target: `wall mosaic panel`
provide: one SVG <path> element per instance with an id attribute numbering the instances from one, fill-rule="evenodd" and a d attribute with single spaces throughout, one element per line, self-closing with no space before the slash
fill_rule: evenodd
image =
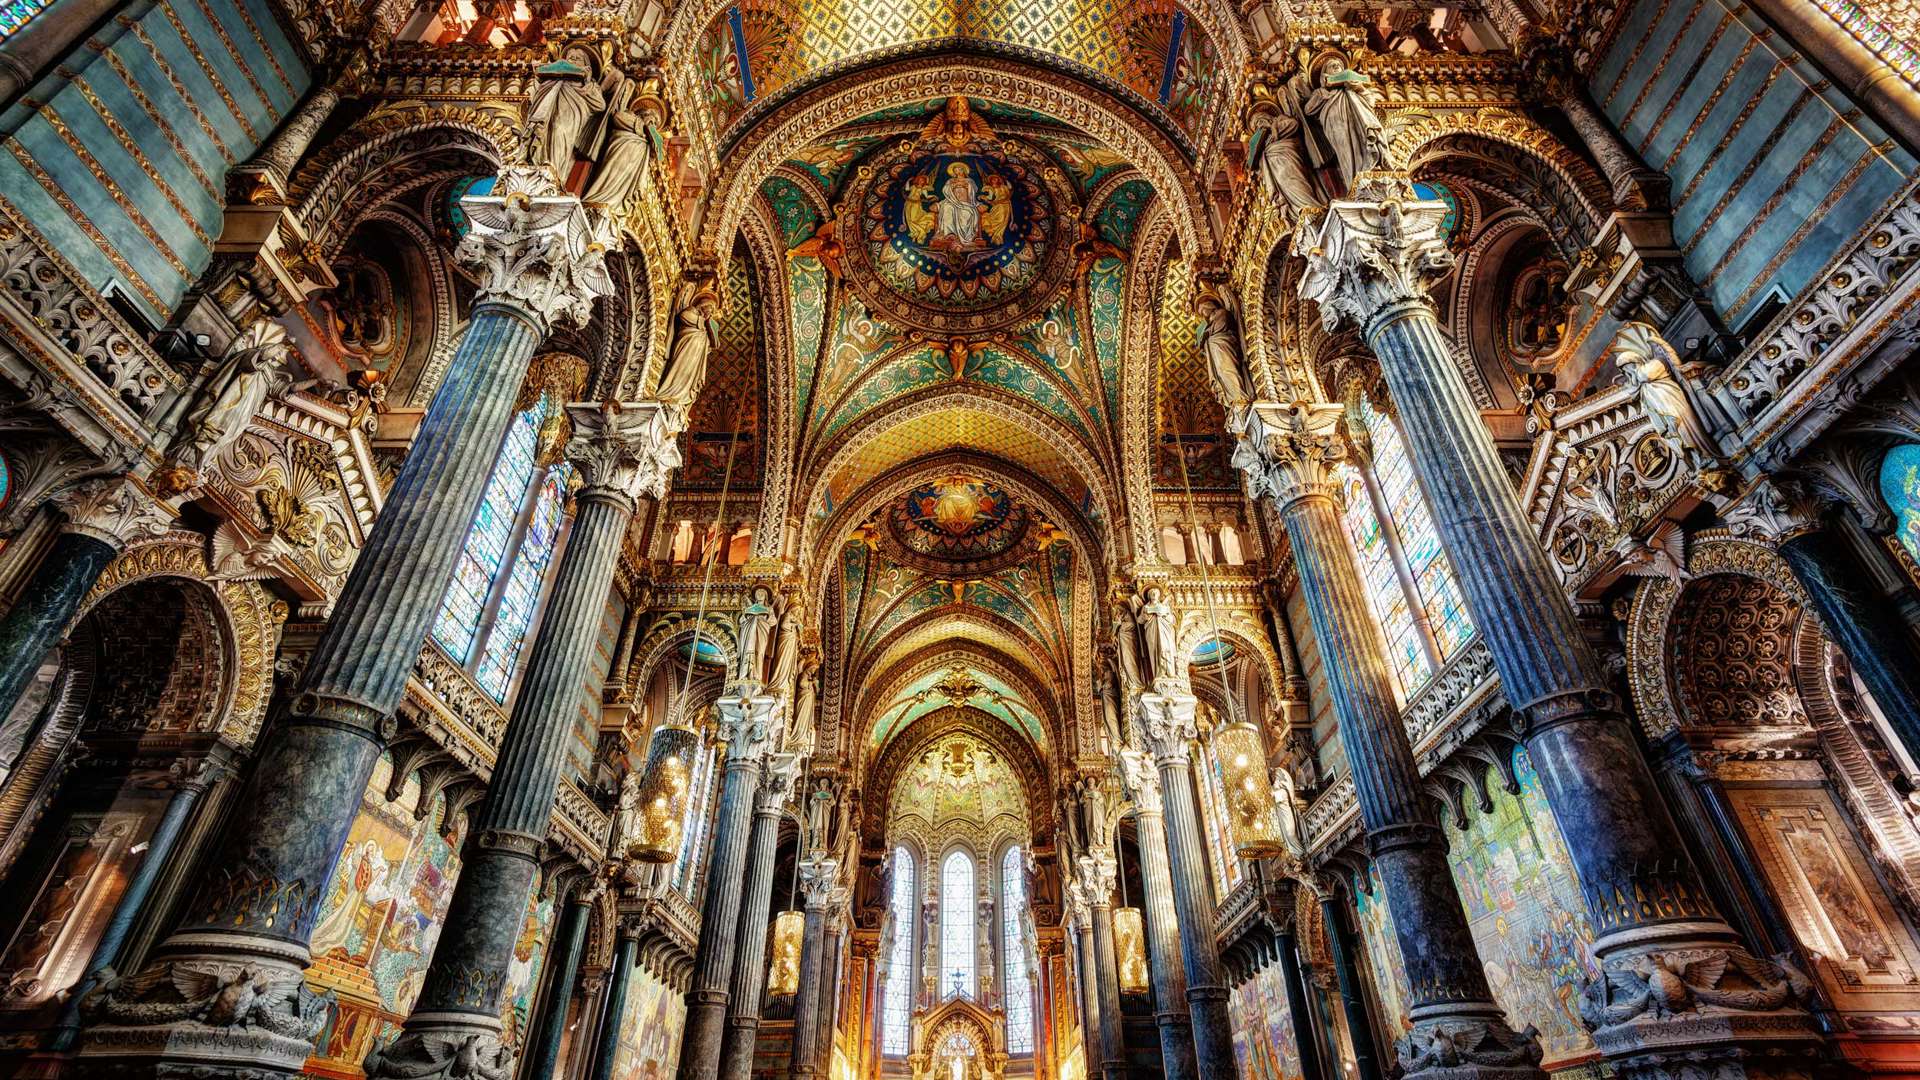
<path id="1" fill-rule="evenodd" d="M 1276 964 L 1263 969 L 1251 979 L 1232 990 L 1229 1000 L 1229 1013 L 1232 1023 L 1234 1052 L 1242 1080 L 1305 1080 L 1299 1053 L 1297 1037 L 1287 999 L 1281 968 Z"/>
<path id="2" fill-rule="evenodd" d="M 675 1074 L 686 1013 L 683 995 L 643 968 L 635 968 L 631 978 L 611 1075 L 612 1080 L 666 1080 Z"/>

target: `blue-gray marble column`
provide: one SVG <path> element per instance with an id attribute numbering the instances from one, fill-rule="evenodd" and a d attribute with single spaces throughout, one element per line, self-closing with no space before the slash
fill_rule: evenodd
<path id="1" fill-rule="evenodd" d="M 767 947 L 775 862 L 780 824 L 799 763 L 795 755 L 777 754 L 769 757 L 757 798 L 742 887 L 744 891 L 737 926 L 736 959 L 730 983 L 730 999 L 719 1073 L 722 1080 L 751 1080 L 767 975 Z"/>
<path id="2" fill-rule="evenodd" d="M 1082 1048 L 1086 1058 L 1086 1070 L 1089 1077 L 1103 1075 L 1102 1022 L 1102 996 L 1100 992 L 1096 946 L 1093 933 L 1091 909 L 1084 884 L 1075 879 L 1068 886 L 1071 925 L 1074 939 L 1082 1013 Z M 937 942 L 929 947 L 937 949 Z"/>
<path id="3" fill-rule="evenodd" d="M 1133 807 L 1142 881 L 1142 902 L 1163 1072 L 1167 1080 L 1198 1080 L 1192 1034 L 1185 997 L 1185 977 L 1181 955 L 1178 924 L 1174 909 L 1172 876 L 1169 868 L 1163 806 L 1157 769 L 1144 751 L 1122 751 L 1123 774 Z"/>
<path id="4" fill-rule="evenodd" d="M 1099 1006 L 1098 1038 L 1102 1076 L 1107 1080 L 1125 1080 L 1127 1070 L 1124 1040 L 1124 1018 L 1117 978 L 1118 968 L 1113 921 L 1112 896 L 1117 880 L 1117 860 L 1109 853 L 1082 855 L 1078 862 L 1088 908 Z"/>
<path id="5" fill-rule="evenodd" d="M 192 909 L 152 958 L 153 978 L 134 978 L 93 1002 L 82 1053 L 100 1067 L 163 1060 L 170 1069 L 215 1075 L 298 1073 L 326 1008 L 303 984 L 308 939 L 353 817 L 387 739 L 412 666 L 427 636 L 503 439 L 528 362 L 555 319 L 584 323 L 594 298 L 609 288 L 598 234 L 575 197 L 560 195 L 549 179 L 509 168 L 488 197 L 467 200 L 473 227 L 458 253 L 483 281 L 467 330 L 334 607 L 332 617 L 257 755 L 253 774 Z M 254 985 L 252 1010 L 229 1018 L 216 1005 L 244 981 Z M 175 1038 L 174 1027 L 195 1024 L 193 1039 Z"/>
<path id="6" fill-rule="evenodd" d="M 1318 228 L 1297 232 L 1294 250 L 1308 259 L 1300 291 L 1317 302 L 1327 323 L 1356 322 L 1381 363 L 1414 468 L 1475 624 L 1484 637 L 1573 860 L 1596 938 L 1592 949 L 1607 975 L 1581 1001 L 1598 1045 L 1618 1073 L 1631 1077 L 1661 1077 L 1692 1068 L 1727 1076 L 1804 1070 L 1817 1038 L 1792 974 L 1748 954 L 1703 889 L 1624 713 L 1518 500 L 1462 375 L 1459 360 L 1426 294 L 1426 283 L 1452 265 L 1439 225 L 1446 212 L 1442 203 L 1410 201 L 1403 177 L 1369 178 L 1356 199 L 1331 203 Z M 1722 957 L 1739 984 L 1758 990 L 1744 1005 L 1703 1013 L 1693 993 L 1658 1007 L 1651 983 L 1673 964 L 1693 973 L 1710 956 Z"/>
<path id="7" fill-rule="evenodd" d="M 1374 1032 L 1363 996 L 1365 992 L 1355 959 L 1355 944 L 1342 916 L 1337 899 L 1330 891 L 1322 894 L 1322 912 L 1350 1043 L 1353 1048 L 1358 1080 L 1384 1080 L 1378 1057 Z"/>
<path id="8" fill-rule="evenodd" d="M 398 1039 L 371 1051 L 365 1064 L 369 1080 L 414 1080 L 427 1076 L 452 1076 L 456 1057 L 512 1071 L 512 1052 L 501 1039 L 501 1001 L 516 939 L 523 925 L 579 710 L 581 673 L 593 655 L 626 534 L 640 495 L 664 496 L 664 473 L 656 466 L 664 452 L 671 453 L 673 432 L 657 422 L 666 410 L 653 404 L 572 405 L 568 411 L 574 432 L 567 451 L 584 483 L 575 496 L 577 510 L 511 712 L 491 780 L 464 857 L 452 899 L 420 993 Z"/>
<path id="9" fill-rule="evenodd" d="M 550 959 L 545 991 L 527 1045 L 531 1056 L 524 1062 L 524 1076 L 541 1080 L 554 1077 L 567 1027 L 566 1023 L 592 917 L 593 901 L 586 895 L 579 895 L 568 902 L 555 939 L 559 946 Z"/>
<path id="10" fill-rule="evenodd" d="M 1142 712 L 1142 725 L 1159 774 L 1167 836 L 1166 844 L 1186 982 L 1186 998 L 1197 1070 L 1204 1077 L 1236 1075 L 1227 987 L 1218 954 L 1214 900 L 1206 865 L 1191 765 L 1191 745 L 1197 734 L 1195 715 L 1197 700 L 1191 694 L 1150 692 L 1139 695 L 1135 706 Z"/>
<path id="11" fill-rule="evenodd" d="M 1493 999 L 1448 861 L 1446 840 L 1422 792 L 1413 750 L 1396 702 L 1390 666 L 1337 505 L 1335 469 L 1347 452 L 1337 428 L 1341 405 L 1253 405 L 1238 459 L 1248 471 L 1250 489 L 1272 501 L 1287 533 L 1352 778 L 1369 851 L 1384 888 L 1407 974 L 1413 1030 L 1398 1046 L 1401 1066 L 1410 1076 L 1441 1068 L 1450 1076 L 1541 1077 L 1538 1040 L 1516 1034 Z M 1430 1049 L 1435 1042 L 1452 1048 L 1451 1060 L 1441 1062 Z"/>
<path id="12" fill-rule="evenodd" d="M 1290 924 L 1287 929 L 1277 932 L 1275 946 L 1278 953 L 1290 1016 L 1294 1027 L 1296 1045 L 1304 1080 L 1332 1080 L 1322 1067 L 1320 1041 L 1318 1037 L 1319 1026 L 1315 1023 L 1300 965 L 1297 936 Z"/>
<path id="13" fill-rule="evenodd" d="M 737 885 L 743 877 L 756 794 L 778 704 L 775 698 L 756 695 L 722 697 L 718 705 L 728 748 L 705 899 L 677 1075 L 680 1080 L 718 1080 L 737 948 L 742 891 Z"/>
<path id="14" fill-rule="evenodd" d="M 614 1068 L 620 1047 L 621 1031 L 634 970 L 638 959 L 638 928 L 633 923 L 623 923 L 605 997 L 605 1005 L 596 1037 L 594 1049 L 585 1077 L 589 1080 L 614 1080 Z"/>
<path id="15" fill-rule="evenodd" d="M 809 857 L 800 866 L 800 884 L 804 900 L 803 938 L 795 1005 L 789 1076 L 796 1078 L 814 1077 L 819 1073 L 819 1013 L 826 998 L 823 975 L 827 969 L 825 951 L 828 912 L 838 889 L 838 862 L 831 858 Z"/>

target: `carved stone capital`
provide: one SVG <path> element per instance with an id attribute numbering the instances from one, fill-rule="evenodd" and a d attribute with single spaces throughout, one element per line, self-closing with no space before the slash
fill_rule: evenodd
<path id="1" fill-rule="evenodd" d="M 297 1074 L 329 1012 L 329 997 L 308 989 L 299 964 L 263 959 L 176 958 L 159 960 L 134 976 L 122 976 L 111 968 L 102 970 L 92 990 L 81 999 L 80 1010 L 89 1035 L 83 1055 L 87 1067 L 109 1060 L 189 1059 L 212 1073 L 234 1074 L 232 1070 L 257 1069 L 261 1075 Z"/>
<path id="2" fill-rule="evenodd" d="M 394 1040 L 369 1052 L 363 1063 L 368 1080 L 511 1080 L 514 1069 L 514 1053 L 502 1043 L 498 1032 L 425 1029 L 404 1031 Z"/>
<path id="3" fill-rule="evenodd" d="M 1403 1075 L 1414 1080 L 1455 1080 L 1471 1076 L 1476 1080 L 1545 1078 L 1540 1066 L 1544 1053 L 1537 1030 L 1531 1025 L 1518 1033 L 1498 1017 L 1452 1015 L 1429 1021 L 1416 1020 L 1407 1034 L 1396 1040 L 1395 1048 Z"/>
<path id="4" fill-rule="evenodd" d="M 1244 473 L 1249 492 L 1254 498 L 1269 497 L 1281 511 L 1301 499 L 1316 495 L 1333 496 L 1338 489 L 1334 468 L 1346 457 L 1347 449 L 1338 430 L 1344 406 L 1338 404 L 1295 402 L 1290 405 L 1273 402 L 1255 402 L 1248 410 L 1246 425 L 1233 454 L 1233 464 Z"/>
<path id="5" fill-rule="evenodd" d="M 1786 480 L 1762 479 L 1735 505 L 1727 510 L 1723 515 L 1731 531 L 1737 536 L 1777 546 L 1822 528 L 1828 504 L 1803 484 Z"/>
<path id="6" fill-rule="evenodd" d="M 839 881 L 839 860 L 824 856 L 810 856 L 801 860 L 798 870 L 799 884 L 805 905 L 809 910 L 829 907 L 840 890 Z"/>
<path id="7" fill-rule="evenodd" d="M 1190 763 L 1191 743 L 1198 736 L 1197 717 L 1197 698 L 1190 694 L 1144 693 L 1138 699 L 1142 727 L 1157 765 L 1177 764 L 1184 765 Z"/>
<path id="8" fill-rule="evenodd" d="M 456 261 L 480 278 L 479 303 L 498 302 L 524 312 L 548 330 L 560 322 L 580 328 L 589 321 L 593 299 L 611 292 L 613 285 L 604 260 L 611 240 L 604 223 L 590 216 L 577 197 L 562 192 L 542 169 L 514 164 L 503 168 L 488 195 L 468 195 L 461 201 L 472 226 L 455 251 Z"/>
<path id="9" fill-rule="evenodd" d="M 768 753 L 766 757 L 758 797 L 761 806 L 771 808 L 776 812 L 783 807 L 793 794 L 802 765 L 805 759 L 802 755 L 790 753 Z"/>
<path id="10" fill-rule="evenodd" d="M 666 494 L 671 473 L 681 462 L 677 439 L 680 429 L 678 412 L 655 402 L 625 403 L 610 401 L 602 403 L 572 403 L 566 407 L 574 431 L 566 449 L 567 458 L 580 470 L 584 482 L 583 493 L 608 492 L 629 500 L 645 495 L 658 500 Z"/>
<path id="11" fill-rule="evenodd" d="M 1582 1020 L 1593 1032 L 1597 1046 L 1612 1059 L 1625 1057 L 1654 1067 L 1635 1071 L 1637 1076 L 1716 1074 L 1712 1061 L 1731 1063 L 1754 1055 L 1761 1046 L 1791 1074 L 1790 1061 L 1810 1056 L 1819 1042 L 1807 1009 L 1812 983 L 1787 955 L 1763 960 L 1732 944 L 1710 942 L 1673 948 L 1658 946 L 1624 949 L 1605 957 L 1600 977 L 1589 980 L 1577 1004 Z"/>
<path id="12" fill-rule="evenodd" d="M 767 696 L 742 697 L 729 695 L 719 699 L 716 706 L 720 714 L 719 724 L 722 736 L 728 747 L 728 760 L 758 762 L 765 756 L 770 745 L 778 699 Z"/>
<path id="13" fill-rule="evenodd" d="M 1114 855 L 1105 851 L 1083 854 L 1077 859 L 1078 879 L 1084 890 L 1086 901 L 1093 906 L 1110 906 L 1112 894 L 1118 883 L 1118 861 Z"/>
<path id="14" fill-rule="evenodd" d="M 1158 772 L 1150 755 L 1140 750 L 1123 750 L 1120 755 L 1124 784 L 1137 812 L 1144 814 L 1159 814 L 1163 812 L 1163 799 Z"/>
<path id="15" fill-rule="evenodd" d="M 1449 209 L 1438 200 L 1416 200 L 1405 178 L 1389 174 L 1362 175 L 1355 198 L 1331 202 L 1316 228 L 1302 228 L 1295 232 L 1294 253 L 1305 258 L 1307 266 L 1301 280 L 1300 294 L 1319 305 L 1324 323 L 1331 331 L 1350 321 L 1370 334 L 1375 320 L 1399 306 L 1412 303 L 1429 304 L 1427 285 L 1453 266 L 1454 258 L 1447 246 L 1441 224 Z"/>
<path id="16" fill-rule="evenodd" d="M 170 529 L 173 512 L 149 497 L 124 475 L 86 481 L 69 488 L 54 499 L 66 518 L 65 531 L 87 535 L 120 550 L 139 536 L 159 536 Z"/>
<path id="17" fill-rule="evenodd" d="M 1068 882 L 1065 890 L 1069 921 L 1076 931 L 1090 931 L 1092 926 L 1089 892 L 1084 883 L 1076 878 Z"/>

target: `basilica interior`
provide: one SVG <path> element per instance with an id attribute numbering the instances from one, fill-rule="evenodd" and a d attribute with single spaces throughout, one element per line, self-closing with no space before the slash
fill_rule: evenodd
<path id="1" fill-rule="evenodd" d="M 1920 1075 L 1920 361 L 1920 7 L 1897 0 L 3 0 L 0 31 L 0 1077 L 393 1080 L 1783 1080 Z"/>

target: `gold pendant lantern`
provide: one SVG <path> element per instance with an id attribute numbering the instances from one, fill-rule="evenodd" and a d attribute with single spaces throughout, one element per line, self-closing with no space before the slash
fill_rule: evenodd
<path id="1" fill-rule="evenodd" d="M 804 924 L 804 914 L 798 910 L 789 910 L 781 913 L 774 922 L 770 967 L 767 983 L 767 992 L 772 995 L 793 994 L 797 993 Z"/>
<path id="2" fill-rule="evenodd" d="M 1145 945 L 1143 918 L 1141 909 L 1129 906 L 1116 908 L 1113 913 L 1113 928 L 1119 989 L 1124 993 L 1146 993 L 1150 987 L 1149 969 Z"/>
<path id="3" fill-rule="evenodd" d="M 635 807 L 637 829 L 629 844 L 627 856 L 636 861 L 650 863 L 670 863 L 679 857 L 687 817 L 692 768 L 700 746 L 699 733 L 669 724 L 656 729 L 650 742 L 648 756 Z"/>
<path id="4" fill-rule="evenodd" d="M 1214 752 L 1219 765 L 1235 848 L 1242 858 L 1267 858 L 1286 854 L 1287 850 L 1275 812 L 1275 801 L 1267 769 L 1263 738 L 1257 727 L 1244 721 L 1225 725 L 1214 734 Z"/>

